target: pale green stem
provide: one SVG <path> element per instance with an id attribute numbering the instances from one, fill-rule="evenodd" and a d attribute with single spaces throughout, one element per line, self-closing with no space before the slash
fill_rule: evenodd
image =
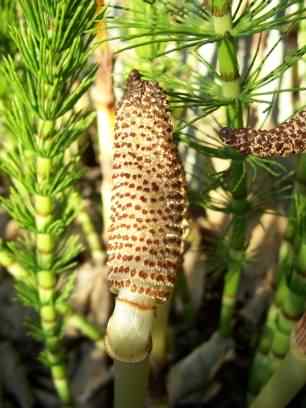
<path id="1" fill-rule="evenodd" d="M 248 388 L 250 394 L 250 398 L 257 395 L 263 385 L 267 383 L 272 374 L 275 367 L 286 354 L 289 347 L 289 338 L 290 330 L 287 328 L 294 323 L 303 310 L 303 305 L 299 304 L 299 297 L 295 297 L 293 292 L 291 293 L 288 288 L 286 276 L 291 267 L 292 261 L 295 258 L 293 246 L 293 241 L 295 234 L 295 214 L 293 214 L 293 205 L 290 210 L 286 233 L 280 248 L 277 275 L 277 289 L 267 315 L 264 329 L 261 336 L 258 349 L 256 352 L 251 369 Z M 288 322 L 284 325 L 284 316 L 288 315 Z M 298 317 L 292 320 L 293 316 Z"/>
<path id="2" fill-rule="evenodd" d="M 77 222 L 81 225 L 93 259 L 97 264 L 101 264 L 105 257 L 105 255 L 102 249 L 101 243 L 99 237 L 90 217 L 88 211 L 87 206 L 84 199 L 80 195 L 79 193 L 75 191 L 71 198 L 75 207 L 78 212 L 77 217 Z"/>
<path id="3" fill-rule="evenodd" d="M 149 356 L 144 360 L 137 363 L 124 363 L 114 359 L 115 391 L 115 408 L 144 408 L 148 388 L 149 370 Z"/>
<path id="4" fill-rule="evenodd" d="M 158 365 L 158 366 L 162 366 L 166 359 L 167 353 L 168 328 L 169 313 L 171 304 L 171 297 L 166 303 L 158 305 L 156 308 L 155 317 L 153 322 L 152 335 L 152 346 L 151 357 L 152 361 Z"/>
<path id="5" fill-rule="evenodd" d="M 251 408 L 284 408 L 304 385 L 306 381 L 306 355 L 298 349 L 293 339 L 290 350 L 284 360 L 280 364 L 278 368 L 267 384 L 262 390 L 251 406 Z"/>
<path id="6" fill-rule="evenodd" d="M 88 338 L 95 342 L 98 348 L 104 350 L 104 333 L 101 332 L 101 330 L 82 316 L 76 313 L 71 314 L 73 315 L 68 316 L 65 323 L 69 326 L 73 327 L 78 330 L 84 335 Z"/>
<path id="7" fill-rule="evenodd" d="M 70 305 L 65 304 L 57 307 L 58 312 L 64 317 L 64 323 L 66 327 L 70 326 L 80 331 L 83 335 L 87 337 L 96 343 L 97 347 L 104 350 L 104 335 L 105 335 L 104 331 L 93 323 L 88 320 L 83 316 L 74 311 Z"/>

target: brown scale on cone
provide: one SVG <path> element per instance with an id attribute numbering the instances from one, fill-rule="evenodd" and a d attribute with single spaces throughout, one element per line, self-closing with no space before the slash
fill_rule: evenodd
<path id="1" fill-rule="evenodd" d="M 302 111 L 289 120 L 270 130 L 260 130 L 249 128 L 234 129 L 230 128 L 225 128 L 221 129 L 220 134 L 225 143 L 238 150 L 243 154 L 253 154 L 261 157 L 282 156 L 287 156 L 304 152 L 306 149 L 306 111 Z"/>
<path id="2" fill-rule="evenodd" d="M 294 339 L 298 348 L 305 356 L 306 354 L 306 313 L 304 313 L 304 314 L 298 322 L 293 333 Z"/>
<path id="3" fill-rule="evenodd" d="M 113 180 L 111 216 L 108 245 L 108 263 L 109 271 L 108 278 L 113 292 L 117 293 L 124 288 L 148 297 L 155 301 L 162 302 L 166 301 L 173 287 L 178 266 L 182 259 L 182 246 L 183 222 L 186 209 L 186 193 L 184 171 L 178 156 L 177 148 L 173 140 L 173 129 L 167 100 L 162 90 L 155 82 L 142 80 L 138 72 L 134 69 L 129 75 L 126 91 L 117 112 L 115 127 L 113 166 Z"/>

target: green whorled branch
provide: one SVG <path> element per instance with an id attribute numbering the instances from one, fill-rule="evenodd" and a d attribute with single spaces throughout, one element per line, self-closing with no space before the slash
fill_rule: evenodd
<path id="1" fill-rule="evenodd" d="M 102 330 L 82 315 L 78 313 L 68 304 L 58 304 L 57 309 L 58 313 L 62 315 L 64 320 L 64 327 L 71 327 L 79 331 L 83 335 L 94 342 L 99 349 L 104 350 L 104 336 L 105 334 L 103 330 Z"/>
<path id="2" fill-rule="evenodd" d="M 8 249 L 4 246 L 2 242 L 0 242 L 0 265 L 7 269 L 12 276 L 13 276 L 16 281 L 21 281 L 27 279 L 29 279 L 28 274 L 24 268 L 17 262 L 14 256 L 9 249 Z"/>
<path id="3" fill-rule="evenodd" d="M 60 2 L 32 0 L 20 0 L 20 10 L 23 15 L 19 27 L 12 27 L 12 36 L 19 51 L 18 71 L 13 59 L 8 58 L 3 65 L 4 76 L 13 88 L 11 103 L 5 117 L 8 130 L 12 137 L 13 147 L 2 156 L 1 169 L 10 176 L 12 183 L 11 193 L 8 199 L 2 199 L 2 203 L 11 215 L 26 232 L 27 240 L 20 240 L 14 247 L 14 256 L 31 278 L 22 279 L 22 300 L 36 309 L 40 316 L 40 327 L 36 327 L 36 335 L 40 334 L 45 347 L 41 358 L 50 368 L 56 390 L 64 406 L 72 406 L 72 399 L 66 365 L 66 359 L 62 344 L 64 321 L 63 315 L 57 310 L 59 304 L 68 302 L 73 286 L 71 272 L 79 247 L 73 237 L 69 237 L 68 227 L 75 215 L 69 199 L 71 195 L 73 183 L 78 179 L 81 173 L 77 156 L 66 159 L 66 152 L 93 120 L 89 114 L 73 110 L 75 104 L 93 82 L 96 68 L 88 64 L 89 48 L 92 43 L 96 19 L 95 3 L 89 0 L 64 0 Z M 9 256 L 3 261 L 12 269 L 12 260 Z M 15 270 L 16 279 L 24 278 L 19 274 Z"/>

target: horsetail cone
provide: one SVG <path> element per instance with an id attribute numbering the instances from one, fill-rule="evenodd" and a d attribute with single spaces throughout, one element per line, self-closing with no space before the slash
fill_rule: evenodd
<path id="1" fill-rule="evenodd" d="M 282 156 L 287 156 L 304 152 L 306 149 L 306 111 L 302 111 L 289 120 L 270 130 L 261 130 L 249 128 L 234 129 L 230 128 L 225 128 L 221 129 L 220 134 L 225 143 L 238 150 L 243 154 L 253 154 L 261 157 Z"/>
<path id="2" fill-rule="evenodd" d="M 296 344 L 298 350 L 306 357 L 306 313 L 303 314 L 303 315 L 296 325 L 295 330 L 294 330 L 292 335 Z"/>
<path id="3" fill-rule="evenodd" d="M 108 353 L 117 360 L 128 362 L 142 361 L 149 354 L 151 346 L 151 328 L 156 303 L 165 302 L 168 298 L 174 285 L 178 267 L 182 260 L 182 246 L 183 224 L 186 208 L 186 190 L 184 173 L 173 138 L 173 129 L 166 96 L 156 82 L 142 80 L 138 72 L 134 69 L 129 75 L 126 91 L 116 115 L 114 144 L 112 202 L 108 246 L 108 278 L 112 292 L 118 294 L 113 314 L 109 320 L 105 342 Z"/>

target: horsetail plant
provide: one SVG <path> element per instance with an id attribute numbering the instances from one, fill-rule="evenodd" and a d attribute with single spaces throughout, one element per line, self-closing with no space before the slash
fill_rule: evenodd
<path id="1" fill-rule="evenodd" d="M 69 382 L 65 355 L 62 344 L 64 319 L 60 307 L 68 302 L 73 286 L 73 279 L 72 269 L 75 264 L 74 260 L 80 248 L 76 238 L 69 233 L 69 226 L 75 215 L 70 199 L 73 186 L 81 174 L 78 156 L 67 158 L 66 151 L 88 126 L 92 120 L 92 116 L 85 112 L 74 111 L 74 105 L 92 84 L 96 70 L 96 66 L 87 64 L 92 42 L 96 19 L 95 3 L 89 0 L 64 0 L 56 2 L 49 0 L 20 0 L 19 4 L 22 14 L 19 28 L 12 27 L 12 36 L 20 54 L 21 66 L 8 57 L 4 62 L 1 70 L 12 89 L 11 102 L 6 112 L 6 124 L 13 142 L 11 150 L 1 156 L 1 169 L 12 179 L 9 198 L 2 198 L 2 204 L 22 229 L 24 234 L 17 242 L 8 244 L 16 261 L 27 273 L 29 278 L 25 279 L 21 277 L 17 287 L 21 299 L 38 312 L 40 322 L 33 323 L 33 332 L 44 344 L 44 351 L 40 357 L 50 368 L 54 384 L 63 406 L 73 406 Z"/>
<path id="2" fill-rule="evenodd" d="M 182 260 L 182 244 L 183 224 L 186 211 L 186 192 L 184 174 L 173 138 L 171 119 L 166 98 L 162 90 L 155 82 L 142 80 L 138 71 L 134 70 L 129 75 L 126 91 L 117 113 L 115 127 L 111 223 L 109 232 L 108 251 L 109 280 L 111 285 L 111 290 L 118 294 L 113 314 L 108 323 L 105 340 L 106 349 L 115 360 L 125 363 L 143 362 L 148 357 L 151 347 L 151 333 L 155 307 L 158 303 L 167 301 L 174 284 L 177 270 Z M 118 401 L 122 399 L 123 389 L 115 391 L 115 406 L 120 406 Z M 126 368 L 120 362 L 117 366 L 118 379 Z M 129 388 L 129 394 L 139 393 Z M 143 406 L 144 401 L 138 401 L 139 406 Z M 129 399 L 135 408 L 135 401 Z M 143 373 L 147 369 L 144 362 Z"/>
<path id="3" fill-rule="evenodd" d="M 182 270 L 182 247 L 186 200 L 185 176 L 174 139 L 185 144 L 187 173 L 190 158 L 194 159 L 190 180 L 191 202 L 197 209 L 193 225 L 199 228 L 199 243 L 194 250 L 200 251 L 211 215 L 209 209 L 223 213 L 224 236 L 214 230 L 214 242 L 209 252 L 207 279 L 212 269 L 220 278 L 224 274 L 224 286 L 219 321 L 211 337 L 210 324 L 195 331 L 200 344 L 171 368 L 168 383 L 169 405 L 189 401 L 196 395 L 203 395 L 219 367 L 231 353 L 236 335 L 233 331 L 240 279 L 246 264 L 247 250 L 254 220 L 267 206 L 256 204 L 262 195 L 250 176 L 278 167 L 269 157 L 303 153 L 305 148 L 306 111 L 271 130 L 244 129 L 252 103 L 266 103 L 269 111 L 272 107 L 271 101 L 265 101 L 265 85 L 277 80 L 306 53 L 304 43 L 266 76 L 261 67 L 269 60 L 255 51 L 254 59 L 247 51 L 244 62 L 240 57 L 241 49 L 254 34 L 280 30 L 282 42 L 288 29 L 306 15 L 302 0 L 275 1 L 211 0 L 135 0 L 131 2 L 117 2 L 108 27 L 96 16 L 102 13 L 107 0 L 19 0 L 16 14 L 15 1 L 4 0 L 3 5 L 13 23 L 11 32 L 15 45 L 5 37 L 3 52 L 12 56 L 0 61 L 5 88 L 11 87 L 11 98 L 2 98 L 0 107 L 8 105 L 4 115 L 10 139 L 1 139 L 2 148 L 0 167 L 11 179 L 10 195 L 0 201 L 23 230 L 16 242 L 0 243 L 0 262 L 14 278 L 20 299 L 37 311 L 38 319 L 31 326 L 33 334 L 45 344 L 41 359 L 50 367 L 55 387 L 64 406 L 73 406 L 67 363 L 62 341 L 67 325 L 78 329 L 114 358 L 115 408 L 144 407 L 149 374 L 149 359 L 153 360 L 154 325 L 165 334 L 169 302 L 177 271 Z M 284 406 L 305 381 L 304 357 L 305 319 L 293 328 L 305 310 L 305 250 L 306 244 L 305 153 L 298 158 L 287 229 L 280 254 L 277 288 L 251 372 L 249 383 L 255 393 L 274 376 L 254 402 L 254 406 Z M 95 103 L 103 180 L 102 190 L 104 234 L 107 244 L 110 291 L 117 294 L 114 311 L 109 321 L 105 335 L 75 312 L 69 303 L 74 281 L 73 268 L 81 246 L 69 227 L 74 219 L 81 224 L 96 265 L 107 259 L 75 185 L 82 172 L 79 162 L 78 137 L 92 120 L 92 115 L 81 111 L 75 105 L 93 81 L 96 68 L 87 63 L 95 31 L 96 61 L 100 66 L 93 95 Z M 112 84 L 113 57 L 118 52 L 107 43 L 113 28 L 121 30 L 114 35 L 123 43 L 120 52 L 135 49 L 136 58 L 125 58 L 123 71 L 138 68 L 131 72 L 123 99 L 118 109 L 114 134 L 115 111 Z M 212 113 L 224 127 L 220 133 L 226 144 L 222 146 L 219 139 L 208 134 L 205 117 Z M 182 311 L 178 297 L 182 292 L 179 287 L 173 309 L 188 328 L 190 321 Z M 109 187 L 112 144 L 113 150 L 113 186 L 111 204 Z M 228 160 L 225 170 L 219 171 L 214 167 L 216 158 Z M 176 125 L 173 129 L 167 98 L 155 79 L 168 94 Z M 186 264 L 186 271 L 205 276 L 203 270 Z M 173 360 L 181 349 L 179 342 L 174 347 Z M 221 191 L 220 198 L 212 198 L 214 190 Z M 160 349 L 164 357 L 164 336 Z M 195 372 L 202 372 L 194 382 Z"/>

